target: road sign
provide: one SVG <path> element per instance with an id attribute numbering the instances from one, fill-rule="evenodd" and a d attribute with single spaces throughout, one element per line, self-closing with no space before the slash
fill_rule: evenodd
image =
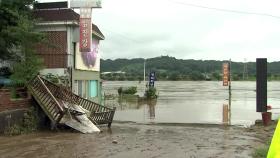
<path id="1" fill-rule="evenodd" d="M 155 72 L 150 72 L 149 79 L 149 87 L 154 87 L 154 83 L 155 79 L 156 75 L 155 77 Z"/>
<path id="2" fill-rule="evenodd" d="M 228 86 L 229 80 L 229 63 L 223 63 L 223 86 Z"/>

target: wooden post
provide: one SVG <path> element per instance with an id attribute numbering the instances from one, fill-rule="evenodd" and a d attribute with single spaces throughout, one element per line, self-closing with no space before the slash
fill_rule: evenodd
<path id="1" fill-rule="evenodd" d="M 227 104 L 223 104 L 223 124 L 224 124 L 228 125 L 229 121 L 229 112 L 228 109 L 229 111 L 228 106 Z"/>
<path id="2" fill-rule="evenodd" d="M 223 63 L 223 86 L 228 86 L 228 91 L 229 95 L 228 98 L 229 96 L 228 101 L 229 101 L 228 104 L 228 123 L 230 126 L 231 122 L 231 94 L 232 96 L 231 91 L 231 60 L 228 61 L 230 62 Z"/>

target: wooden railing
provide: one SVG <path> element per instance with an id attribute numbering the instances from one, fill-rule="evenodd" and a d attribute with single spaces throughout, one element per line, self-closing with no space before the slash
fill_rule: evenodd
<path id="1" fill-rule="evenodd" d="M 113 111 L 103 112 L 96 112 L 96 111 L 92 113 L 90 117 L 91 117 L 92 121 L 93 119 L 95 123 L 98 124 L 107 124 L 108 122 L 108 127 L 110 127 L 113 120 L 114 115 L 116 108 L 115 106 L 112 110 Z"/>
<path id="2" fill-rule="evenodd" d="M 59 103 L 55 97 L 45 84 L 43 80 L 38 76 L 36 76 L 33 80 L 29 81 L 28 85 L 28 89 L 29 89 L 33 96 L 50 119 L 54 124 L 59 123 L 64 114 L 64 109 Z"/>
<path id="3" fill-rule="evenodd" d="M 104 112 L 111 111 L 114 109 L 107 107 L 106 107 L 96 103 L 84 98 L 78 96 L 79 98 L 79 105 L 83 107 L 83 108 L 93 112 L 95 111 L 96 112 Z"/>
<path id="4" fill-rule="evenodd" d="M 79 105 L 85 109 L 91 112 L 91 119 L 94 123 L 101 124 L 107 124 L 108 122 L 108 126 L 111 126 L 116 108 L 111 108 L 103 106 L 87 99 L 81 97 L 73 93 L 73 92 L 62 86 L 57 85 L 47 80 L 42 78 L 42 80 L 48 88 L 55 98 L 57 98 L 70 103 Z"/>
<path id="5" fill-rule="evenodd" d="M 112 123 L 114 115 L 116 108 L 109 108 L 93 102 L 84 98 L 81 98 L 80 96 L 80 100 L 79 105 L 83 107 L 83 108 L 88 110 L 92 112 L 91 113 L 90 117 L 92 121 L 96 124 L 108 124 L 108 127 L 110 127 Z"/>
<path id="6" fill-rule="evenodd" d="M 73 92 L 62 86 L 57 85 L 47 80 L 42 78 L 42 79 L 45 84 L 49 89 L 53 95 L 57 98 L 73 104 L 79 104 L 79 100 L 80 98 L 79 96 L 74 94 Z"/>

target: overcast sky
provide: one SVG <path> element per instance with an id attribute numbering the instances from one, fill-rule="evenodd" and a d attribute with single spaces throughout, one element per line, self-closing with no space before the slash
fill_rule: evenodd
<path id="1" fill-rule="evenodd" d="M 265 1 L 255 0 L 175 0 L 102 0 L 102 9 L 93 9 L 93 21 L 100 29 L 106 37 L 105 41 L 101 41 L 100 49 L 102 58 L 108 59 L 125 58 L 148 58 L 163 55 L 167 55 L 182 59 L 203 59 L 226 60 L 230 58 L 235 61 L 254 61 L 258 57 L 266 57 L 270 61 L 280 60 L 280 1 L 276 0 Z M 50 0 L 40 0 L 45 2 Z"/>

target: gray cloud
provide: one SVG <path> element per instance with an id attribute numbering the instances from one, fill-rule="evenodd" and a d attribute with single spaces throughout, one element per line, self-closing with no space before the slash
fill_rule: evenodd
<path id="1" fill-rule="evenodd" d="M 180 58 L 211 59 L 221 60 L 231 58 L 234 60 L 243 61 L 245 57 L 248 60 L 255 60 L 256 57 L 267 57 L 271 60 L 279 60 L 280 56 L 276 54 L 280 49 L 277 43 L 280 39 L 280 20 L 268 17 L 242 14 L 231 13 L 180 5 L 168 0 L 135 0 L 131 1 L 127 0 L 120 0 L 116 2 L 112 0 L 104 0 L 103 9 L 95 11 L 94 18 L 107 37 L 103 42 L 101 48 L 103 51 L 102 57 L 107 58 L 126 58 L 143 57 L 147 58 L 166 54 Z M 280 3 L 275 1 L 269 3 L 250 1 L 243 1 L 239 0 L 234 2 L 215 0 L 196 1 L 190 0 L 182 0 L 178 2 L 192 3 L 205 6 L 235 10 L 242 10 L 250 12 L 272 13 L 270 14 L 280 15 L 280 11 L 274 6 Z M 105 29 L 109 27 L 110 31 Z"/>
<path id="2" fill-rule="evenodd" d="M 236 13 L 184 5 L 189 3 L 212 8 L 217 8 L 274 15 L 280 17 L 280 12 L 279 8 L 280 2 L 276 0 L 266 1 L 244 0 L 227 1 L 221 0 L 116 0 L 103 0 L 103 9 L 93 9 L 93 22 L 96 23 L 107 38 L 101 42 L 100 48 L 103 58 L 107 59 L 143 57 L 146 58 L 169 54 L 168 55 L 186 59 L 190 58 L 199 59 L 209 59 L 222 60 L 230 58 L 237 61 L 243 61 L 245 57 L 248 61 L 254 61 L 256 57 L 267 57 L 269 61 L 280 60 L 280 48 L 279 44 L 280 38 L 280 18 L 268 16 Z"/>

